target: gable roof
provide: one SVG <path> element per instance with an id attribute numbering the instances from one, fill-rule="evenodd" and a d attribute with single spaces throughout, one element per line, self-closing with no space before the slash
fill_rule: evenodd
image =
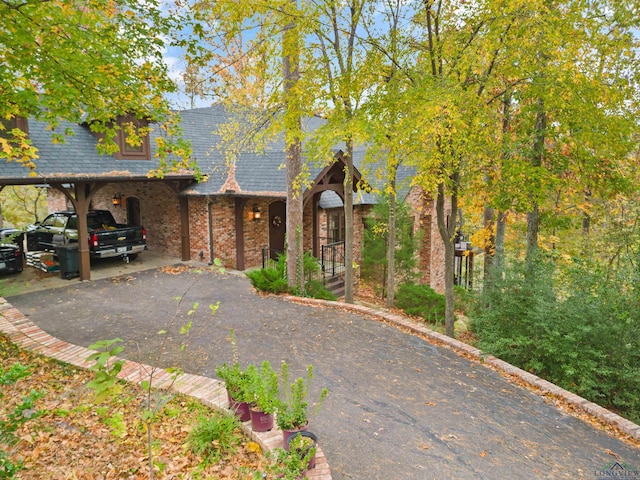
<path id="1" fill-rule="evenodd" d="M 86 125 L 80 125 L 63 121 L 55 132 L 48 129 L 46 123 L 31 118 L 28 123 L 29 127 L 29 138 L 38 151 L 37 154 L 35 176 L 26 168 L 18 163 L 4 161 L 0 168 L 0 184 L 43 184 L 51 182 L 72 182 L 82 180 L 122 181 L 124 179 L 145 178 L 149 170 L 159 167 L 157 160 L 118 160 L 112 155 L 104 155 L 97 152 L 96 147 L 99 141 Z M 70 130 L 74 134 L 66 136 L 64 143 L 54 143 L 52 134 Z M 169 174 L 168 177 L 194 177 L 191 173 Z"/>
<path id="2" fill-rule="evenodd" d="M 281 198 L 286 198 L 285 145 L 282 139 L 271 142 L 263 153 L 248 151 L 240 153 L 231 169 L 227 164 L 224 154 L 218 147 L 223 141 L 217 132 L 218 126 L 230 120 L 230 113 L 222 106 L 216 106 L 180 111 L 184 139 L 191 143 L 194 158 L 207 178 L 205 182 L 192 184 L 182 191 L 181 195 L 192 196 L 229 194 Z M 155 138 L 160 134 L 155 127 L 150 135 L 151 160 L 117 160 L 114 155 L 99 154 L 96 149 L 98 140 L 87 126 L 63 121 L 57 130 L 63 132 L 69 129 L 74 134 L 65 138 L 65 143 L 53 143 L 53 132 L 48 129 L 46 123 L 29 118 L 29 137 L 38 150 L 36 176 L 31 176 L 29 170 L 15 162 L 4 162 L 0 167 L 0 184 L 72 183 L 80 180 L 123 181 L 148 179 L 147 174 L 150 170 L 158 168 L 158 160 L 153 157 L 156 152 Z M 342 205 L 342 199 L 325 191 L 320 205 L 329 208 Z M 376 204 L 376 195 L 360 191 L 354 198 L 354 203 Z M 357 147 L 354 151 L 354 166 L 358 169 L 363 165 L 365 157 L 365 147 Z M 397 183 L 407 191 L 405 179 L 413 175 L 411 169 L 400 168 Z M 303 128 L 311 131 L 317 128 L 324 120 L 317 118 L 305 119 Z M 193 172 L 167 174 L 165 178 L 193 178 Z M 310 175 L 312 180 L 318 177 L 325 167 L 310 166 Z"/>

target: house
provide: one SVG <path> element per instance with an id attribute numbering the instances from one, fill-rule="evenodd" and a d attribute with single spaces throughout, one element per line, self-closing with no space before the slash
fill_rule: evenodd
<path id="1" fill-rule="evenodd" d="M 52 133 L 44 123 L 33 120 L 21 124 L 38 150 L 36 175 L 32 177 L 22 165 L 4 162 L 0 168 L 0 185 L 34 184 L 50 186 L 49 211 L 75 208 L 78 214 L 91 208 L 110 209 L 118 222 L 144 225 L 147 230 L 147 248 L 186 260 L 210 261 L 217 257 L 229 268 L 241 270 L 262 265 L 264 259 L 284 250 L 286 185 L 284 168 L 284 143 L 275 142 L 262 153 L 246 152 L 240 155 L 234 165 L 228 167 L 223 154 L 217 147 L 221 140 L 215 133 L 218 125 L 227 120 L 227 114 L 221 106 L 181 111 L 184 138 L 191 142 L 193 153 L 207 180 L 198 184 L 192 171 L 171 172 L 160 178 L 148 177 L 147 173 L 158 166 L 154 156 L 156 131 L 139 146 L 133 147 L 119 138 L 120 152 L 114 155 L 99 154 L 96 150 L 97 138 L 86 125 L 63 123 L 59 130 L 71 129 L 73 133 L 64 144 L 52 142 Z M 342 200 L 344 174 L 342 153 L 338 151 L 333 164 L 323 168 L 311 168 L 311 185 L 304 193 L 304 220 L 303 233 L 304 249 L 319 258 L 326 246 L 344 241 L 344 218 Z M 404 189 L 415 218 L 415 228 L 423 231 L 420 249 L 420 270 L 423 281 L 441 292 L 444 287 L 444 270 L 443 251 L 437 230 L 433 204 L 418 187 Z M 354 259 L 357 264 L 361 257 L 365 216 L 375 201 L 375 195 L 358 190 L 354 195 Z M 88 253 L 84 254 L 80 241 L 81 280 L 90 278 Z M 365 150 L 359 149 L 354 154 L 354 165 L 362 165 Z M 310 119 L 308 127 L 313 128 L 318 119 Z M 401 174 L 406 178 L 410 171 L 403 169 Z M 358 170 L 356 181 L 362 175 Z"/>

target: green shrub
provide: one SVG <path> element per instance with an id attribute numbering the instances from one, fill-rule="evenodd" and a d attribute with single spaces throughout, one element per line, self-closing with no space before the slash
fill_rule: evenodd
<path id="1" fill-rule="evenodd" d="M 473 292 L 463 287 L 459 286 L 454 286 L 454 301 L 455 309 L 463 314 L 468 316 L 473 315 L 476 299 Z"/>
<path id="2" fill-rule="evenodd" d="M 194 453 L 201 456 L 206 463 L 213 463 L 218 462 L 224 457 L 235 453 L 243 438 L 240 428 L 240 423 L 233 412 L 216 412 L 211 416 L 201 416 L 187 438 L 188 444 Z"/>
<path id="3" fill-rule="evenodd" d="M 323 285 L 320 281 L 316 280 L 312 280 L 307 282 L 305 286 L 305 292 L 306 296 L 317 299 L 332 300 L 332 301 L 336 300 L 336 296 Z"/>
<path id="4" fill-rule="evenodd" d="M 410 283 L 403 283 L 398 286 L 395 296 L 395 306 L 403 310 L 408 314 L 422 317 L 428 322 L 434 324 L 444 324 L 446 301 L 444 295 L 439 294 L 427 285 L 421 285 Z"/>
<path id="5" fill-rule="evenodd" d="M 303 262 L 305 278 L 309 279 L 305 284 L 305 291 L 301 292 L 297 289 L 289 289 L 286 274 L 286 255 L 279 255 L 274 268 L 265 268 L 245 273 L 253 286 L 260 291 L 278 294 L 290 292 L 295 295 L 304 296 L 328 300 L 336 300 L 336 297 L 328 290 L 324 286 L 320 281 L 313 279 L 313 276 L 319 272 L 320 266 L 317 259 L 307 252 L 304 252 Z"/>
<path id="6" fill-rule="evenodd" d="M 263 268 L 265 269 L 256 270 L 246 273 L 247 277 L 249 278 L 251 283 L 257 290 L 267 292 L 278 294 L 288 292 L 288 283 L 286 278 L 277 269 L 271 268 Z"/>
<path id="7" fill-rule="evenodd" d="M 605 407 L 617 411 L 634 422 L 640 420 L 640 372 L 637 367 L 640 363 L 640 299 L 637 292 L 638 274 L 631 269 L 613 272 L 591 264 L 576 262 L 569 268 L 558 269 L 551 260 L 546 259 L 507 269 L 505 277 L 484 295 L 471 325 L 479 340 L 479 348 L 521 368 L 536 374 L 563 388 L 571 391 Z"/>

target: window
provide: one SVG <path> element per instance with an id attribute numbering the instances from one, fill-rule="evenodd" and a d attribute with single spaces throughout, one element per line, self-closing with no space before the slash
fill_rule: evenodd
<path id="1" fill-rule="evenodd" d="M 12 136 L 8 132 L 16 128 L 17 128 L 28 134 L 28 126 L 27 119 L 23 117 L 14 117 L 10 119 L 0 118 L 0 123 L 4 127 L 0 129 L 0 137 L 8 139 Z"/>
<path id="2" fill-rule="evenodd" d="M 115 155 L 117 159 L 124 160 L 150 160 L 150 145 L 148 133 L 143 130 L 139 136 L 140 129 L 146 129 L 148 126 L 148 122 L 144 120 L 139 120 L 131 116 L 124 116 L 117 121 L 120 127 L 116 141 L 119 147 L 119 152 Z"/>
<path id="3" fill-rule="evenodd" d="M 329 213 L 327 217 L 327 228 L 328 242 L 333 243 L 343 241 L 345 237 L 344 212 L 336 212 L 334 213 Z"/>
<path id="4" fill-rule="evenodd" d="M 68 218 L 67 215 L 61 214 L 51 214 L 42 222 L 41 226 L 55 228 L 60 229 L 65 227 Z"/>

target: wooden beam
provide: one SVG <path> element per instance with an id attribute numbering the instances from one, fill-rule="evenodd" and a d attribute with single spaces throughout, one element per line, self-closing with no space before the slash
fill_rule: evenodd
<path id="1" fill-rule="evenodd" d="M 189 206 L 189 202 L 187 197 L 179 197 L 180 219 L 181 241 L 181 260 L 186 261 L 190 260 L 190 229 Z"/>

